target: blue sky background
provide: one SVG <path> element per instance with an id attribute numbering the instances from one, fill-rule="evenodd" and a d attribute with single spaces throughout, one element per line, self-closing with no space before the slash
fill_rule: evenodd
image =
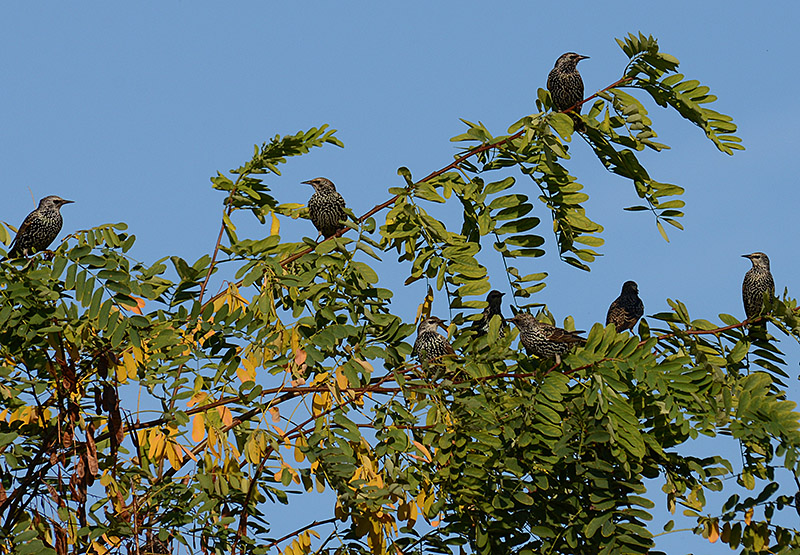
<path id="1" fill-rule="evenodd" d="M 0 9 L 5 30 L 0 36 L 3 108 L 0 112 L 0 170 L 2 174 L 1 220 L 17 226 L 40 198 L 52 193 L 77 202 L 64 208 L 65 232 L 123 220 L 138 239 L 131 255 L 148 263 L 175 253 L 191 261 L 210 251 L 218 234 L 222 194 L 211 189 L 209 178 L 250 158 L 253 144 L 326 123 L 339 130 L 345 149 L 329 146 L 292 161 L 266 180 L 280 202 L 306 202 L 312 190 L 300 182 L 320 175 L 332 179 L 357 215 L 388 198 L 387 188 L 403 184 L 395 169 L 407 165 L 417 179 L 449 163 L 457 150 L 449 138 L 465 131 L 459 118 L 483 122 L 497 135 L 535 108 L 536 93 L 559 54 L 572 50 L 592 57 L 579 65 L 588 94 L 617 80 L 627 60 L 613 38 L 640 31 L 657 36 L 662 50 L 679 58 L 684 75 L 702 80 L 720 100 L 711 108 L 733 116 L 747 150 L 730 157 L 717 151 L 696 127 L 646 100 L 659 139 L 674 149 L 641 157 L 653 178 L 686 187 L 685 231 L 670 230 L 671 243 L 664 242 L 648 214 L 623 212 L 622 207 L 639 203 L 631 184 L 605 171 L 582 141 L 573 141 L 571 170 L 587 188 L 589 217 L 605 226 L 603 255 L 588 274 L 560 262 L 555 252 L 516 264 L 523 274 L 548 271 L 548 286 L 539 295 L 559 321 L 570 314 L 582 330 L 601 320 L 625 279 L 637 280 L 647 315 L 667 309 L 666 297 L 685 301 L 693 317 L 716 321 L 720 311 L 742 318 L 741 280 L 750 263 L 739 255 L 761 250 L 769 254 L 778 291 L 793 286 L 800 269 L 796 255 L 797 173 L 795 96 L 798 87 L 796 28 L 799 9 L 795 3 L 674 2 L 667 4 L 632 2 L 599 3 L 477 2 L 183 2 L 4 3 Z M 424 293 L 424 281 L 404 288 L 405 267 L 382 283 L 396 291 L 397 311 L 411 321 Z M 658 540 L 667 552 L 726 552 L 729 548 L 679 533 Z M 495 288 L 508 291 L 499 258 L 486 242 L 485 257 Z M 308 221 L 284 223 L 281 234 L 287 241 L 316 235 Z M 269 231 L 244 213 L 237 218 L 241 236 L 261 237 Z M 796 375 L 800 350 L 785 339 L 790 374 Z M 537 204 L 547 248 L 553 250 L 548 214 Z M 433 312 L 447 318 L 446 298 L 438 295 Z M 722 443 L 706 439 L 702 448 L 719 453 Z M 788 397 L 800 398 L 795 378 Z M 729 459 L 736 460 L 736 447 L 727 445 Z M 284 516 L 271 519 L 279 531 Z"/>

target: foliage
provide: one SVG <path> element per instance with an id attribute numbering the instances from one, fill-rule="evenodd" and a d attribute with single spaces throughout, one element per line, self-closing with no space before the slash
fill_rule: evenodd
<path id="1" fill-rule="evenodd" d="M 648 527 L 654 505 L 646 480 L 659 482 L 671 512 L 680 505 L 696 519 L 695 533 L 749 552 L 787 553 L 800 547 L 797 530 L 779 516 L 799 509 L 797 497 L 778 492 L 778 473 L 798 474 L 798 413 L 783 392 L 786 365 L 772 335 L 723 313 L 720 325 L 691 317 L 680 301 L 640 325 L 637 336 L 595 323 L 584 346 L 565 357 L 562 365 L 525 356 L 515 349 L 516 330 L 500 336 L 498 319 L 482 338 L 465 326 L 449 328 L 460 358 L 444 361 L 446 378 L 431 380 L 409 356 L 415 326 L 391 313 L 393 292 L 381 287 L 371 261 L 395 253 L 410 282 L 425 278 L 446 292 L 453 308 L 480 309 L 491 284 L 476 257 L 487 235 L 505 262 L 515 298 L 525 300 L 544 287 L 545 273 L 523 274 L 524 259 L 544 255 L 535 205 L 517 176 L 526 176 L 537 186 L 541 207 L 549 211 L 563 261 L 587 270 L 602 244 L 602 226 L 586 216 L 583 188 L 567 170 L 573 120 L 554 111 L 547 91 L 539 91 L 538 113 L 522 118 L 503 136 L 493 136 L 480 122 L 454 140 L 473 143 L 452 164 L 416 182 L 406 168 L 399 169 L 406 186 L 389 190 L 394 196 L 327 241 L 283 242 L 280 220 L 307 216 L 303 205 L 278 203 L 262 176 L 279 176 L 278 165 L 326 144 L 343 146 L 326 126 L 265 142 L 240 168 L 211 178 L 214 188 L 226 193 L 220 239 L 213 252 L 192 263 L 176 256 L 147 265 L 128 256 L 135 239 L 121 223 L 73 233 L 52 255 L 0 263 L 0 510 L 3 551 L 20 553 L 157 552 L 177 542 L 207 553 L 311 553 L 456 552 L 460 546 L 479 553 L 651 553 L 655 531 Z M 631 35 L 619 42 L 629 61 L 621 79 L 590 98 L 584 138 L 607 169 L 630 180 L 644 204 L 627 209 L 651 211 L 664 237 L 663 221 L 679 228 L 682 188 L 652 179 L 635 155 L 643 149 L 662 150 L 642 102 L 627 91 L 642 91 L 702 129 L 718 149 L 729 154 L 740 147 L 730 118 L 704 107 L 715 99 L 704 86 L 677 73 L 678 60 L 660 51 L 654 38 Z M 298 492 L 333 491 L 337 502 L 329 520 L 302 523 L 298 530 L 271 530 L 268 518 Z M 728 435 L 741 445 L 742 462 L 687 454 L 689 441 Z M 786 296 L 770 301 L 768 320 L 785 335 L 800 339 L 796 301 Z M 266 239 L 240 238 L 230 215 L 244 209 L 271 228 Z M 731 476 L 754 497 L 732 495 L 716 515 L 704 514 L 707 493 L 722 490 Z M 204 297 L 221 255 L 236 273 L 220 295 Z M 455 203 L 463 209 L 460 229 L 429 214 L 430 204 Z M 457 314 L 456 325 L 478 317 Z M 389 208 L 380 226 L 374 216 Z"/>

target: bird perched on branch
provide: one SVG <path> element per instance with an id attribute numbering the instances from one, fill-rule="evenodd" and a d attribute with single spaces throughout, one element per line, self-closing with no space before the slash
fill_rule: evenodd
<path id="1" fill-rule="evenodd" d="M 573 346 L 585 344 L 585 339 L 577 334 L 555 326 L 540 322 L 532 315 L 528 313 L 519 313 L 507 320 L 516 324 L 520 332 L 520 340 L 528 354 L 533 354 L 540 358 L 555 358 L 557 364 L 561 363 L 560 356 L 570 350 Z"/>
<path id="2" fill-rule="evenodd" d="M 438 333 L 437 328 L 441 327 L 446 330 L 447 328 L 444 323 L 440 318 L 434 316 L 430 316 L 426 318 L 423 318 L 418 327 L 417 337 L 411 354 L 419 359 L 420 363 L 427 363 L 446 355 L 451 355 L 455 354 L 453 347 L 448 342 L 446 337 Z"/>
<path id="3" fill-rule="evenodd" d="M 478 336 L 484 335 L 488 333 L 490 320 L 495 314 L 503 320 L 501 309 L 503 293 L 496 290 L 491 290 L 487 296 L 486 301 L 488 305 L 484 310 L 482 314 L 481 319 L 476 321 L 474 327 Z M 499 330 L 499 337 L 505 337 L 505 332 L 502 326 Z"/>
<path id="4" fill-rule="evenodd" d="M 308 202 L 309 215 L 313 224 L 320 234 L 326 239 L 334 235 L 342 228 L 347 216 L 345 209 L 345 202 L 342 196 L 337 192 L 333 182 L 323 177 L 318 177 L 301 183 L 312 185 L 315 191 Z"/>
<path id="5" fill-rule="evenodd" d="M 63 220 L 59 209 L 64 205 L 75 201 L 65 200 L 55 195 L 51 195 L 41 199 L 37 208 L 28 215 L 20 226 L 8 254 L 8 258 L 28 257 L 35 252 L 47 249 L 56 238 L 62 227 Z"/>
<path id="6" fill-rule="evenodd" d="M 769 297 L 773 297 L 775 289 L 773 278 L 770 271 L 770 265 L 768 256 L 762 252 L 754 252 L 754 253 L 742 256 L 749 259 L 752 263 L 752 267 L 746 272 L 742 286 L 742 294 L 745 311 L 748 321 L 760 316 L 763 306 L 764 294 L 768 293 Z"/>
<path id="7" fill-rule="evenodd" d="M 554 67 L 548 75 L 547 86 L 556 109 L 562 112 L 574 106 L 584 99 L 584 86 L 582 78 L 577 69 L 577 63 L 590 57 L 571 52 L 563 54 L 557 59 Z M 585 126 L 580 116 L 581 106 L 577 106 L 569 114 L 574 122 L 575 131 L 585 131 Z"/>
<path id="8" fill-rule="evenodd" d="M 638 285 L 633 281 L 627 281 L 623 284 L 620 296 L 612 302 L 607 312 L 606 325 L 610 324 L 614 324 L 617 332 L 621 332 L 625 330 L 632 330 L 638 320 L 642 317 L 644 310 L 643 303 L 638 295 Z"/>

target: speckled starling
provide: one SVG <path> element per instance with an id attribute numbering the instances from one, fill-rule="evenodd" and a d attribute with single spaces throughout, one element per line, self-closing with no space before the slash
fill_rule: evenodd
<path id="1" fill-rule="evenodd" d="M 563 111 L 573 107 L 584 99 L 584 86 L 582 78 L 577 69 L 578 62 L 589 57 L 577 54 L 573 52 L 569 52 L 560 56 L 548 76 L 547 87 L 550 92 L 556 110 Z M 581 105 L 568 114 L 573 119 L 576 132 L 586 129 L 580 117 Z"/>
<path id="2" fill-rule="evenodd" d="M 573 346 L 585 344 L 585 339 L 575 333 L 539 321 L 532 315 L 528 313 L 519 313 L 508 320 L 516 324 L 520 332 L 520 340 L 527 353 L 545 359 L 555 357 L 557 364 L 560 364 L 560 355 L 570 350 Z"/>
<path id="3" fill-rule="evenodd" d="M 63 221 L 59 209 L 64 205 L 75 201 L 66 200 L 54 195 L 43 197 L 36 209 L 27 216 L 19 228 L 8 255 L 9 258 L 27 257 L 35 252 L 45 250 L 56 238 L 62 227 Z"/>
<path id="4" fill-rule="evenodd" d="M 426 363 L 446 355 L 451 355 L 455 353 L 452 347 L 448 342 L 446 338 L 437 332 L 437 326 L 446 329 L 444 322 L 436 316 L 429 316 L 421 321 L 418 327 L 417 337 L 413 348 L 412 355 L 418 358 L 421 363 Z"/>
<path id="5" fill-rule="evenodd" d="M 768 293 L 769 297 L 773 297 L 775 288 L 773 278 L 770 272 L 769 258 L 762 252 L 756 252 L 754 253 L 742 256 L 751 260 L 753 266 L 746 273 L 743 282 L 742 289 L 743 301 L 746 315 L 748 320 L 756 318 L 761 314 L 763 304 L 764 294 Z"/>
<path id="6" fill-rule="evenodd" d="M 505 294 L 496 290 L 491 290 L 486 298 L 487 306 L 484 310 L 480 319 L 476 321 L 474 327 L 478 336 L 484 335 L 488 333 L 490 320 L 495 315 L 499 316 L 502 322 L 503 318 L 501 312 L 502 298 Z M 505 332 L 501 324 L 499 331 L 499 337 L 505 337 Z"/>
<path id="7" fill-rule="evenodd" d="M 309 215 L 313 224 L 320 234 L 326 239 L 336 234 L 343 227 L 343 222 L 346 221 L 345 202 L 342 196 L 337 192 L 333 183 L 328 179 L 319 177 L 302 183 L 311 185 L 315 191 L 308 203 Z"/>
<path id="8" fill-rule="evenodd" d="M 638 285 L 633 281 L 627 281 L 623 284 L 621 293 L 619 297 L 613 301 L 608 310 L 606 320 L 606 325 L 610 324 L 614 324 L 617 332 L 621 332 L 625 330 L 632 330 L 638 320 L 642 317 L 644 310 L 643 303 L 638 295 Z"/>

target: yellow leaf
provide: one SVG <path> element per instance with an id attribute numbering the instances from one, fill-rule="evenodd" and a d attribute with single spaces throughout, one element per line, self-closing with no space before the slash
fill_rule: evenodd
<path id="1" fill-rule="evenodd" d="M 274 212 L 271 213 L 272 219 L 270 230 L 270 235 L 277 235 L 279 234 L 280 226 L 280 222 Z"/>
<path id="2" fill-rule="evenodd" d="M 192 396 L 187 402 L 187 407 L 190 408 L 198 404 L 202 403 L 208 399 L 208 393 L 201 391 Z"/>
<path id="3" fill-rule="evenodd" d="M 318 416 L 330 408 L 331 404 L 331 396 L 329 392 L 322 392 L 318 393 L 315 393 L 312 399 L 312 413 L 315 417 Z"/>
<path id="4" fill-rule="evenodd" d="M 105 555 L 109 552 L 107 548 L 103 545 L 100 543 L 96 541 L 92 541 L 91 545 L 92 545 L 93 552 L 97 554 L 98 555 Z"/>
<path id="5" fill-rule="evenodd" d="M 142 429 L 141 429 L 136 432 L 137 434 L 137 438 L 140 445 L 144 444 L 149 434 L 148 430 Z"/>
<path id="6" fill-rule="evenodd" d="M 208 445 L 212 447 L 216 446 L 217 442 L 217 434 L 216 430 L 212 427 L 207 430 L 208 434 Z"/>
<path id="7" fill-rule="evenodd" d="M 365 360 L 357 359 L 359 358 L 354 358 L 354 359 L 365 371 L 366 372 L 370 374 L 374 372 L 374 369 L 370 363 Z"/>
<path id="8" fill-rule="evenodd" d="M 336 369 L 336 379 L 337 385 L 340 390 L 344 390 L 348 389 L 349 385 L 349 381 L 344 374 L 341 366 Z"/>
<path id="9" fill-rule="evenodd" d="M 238 288 L 235 283 L 231 282 L 228 287 L 225 297 L 225 302 L 229 305 L 232 310 L 248 305 L 247 301 L 239 294 Z"/>
<path id="10" fill-rule="evenodd" d="M 275 406 L 274 406 L 269 409 L 269 411 L 271 415 L 272 421 L 276 423 L 280 421 L 280 412 L 279 407 Z"/>
<path id="11" fill-rule="evenodd" d="M 243 367 L 239 367 L 237 370 L 237 376 L 241 383 L 244 383 L 248 381 L 255 381 L 256 374 L 255 370 L 249 370 Z"/>
<path id="12" fill-rule="evenodd" d="M 182 450 L 179 445 L 174 442 L 169 441 L 167 445 L 166 453 L 169 461 L 174 470 L 179 470 L 182 466 L 183 459 L 182 454 Z"/>
<path id="13" fill-rule="evenodd" d="M 193 419 L 192 440 L 198 443 L 204 439 L 205 435 L 204 414 L 202 413 L 197 413 Z"/>
<path id="14" fill-rule="evenodd" d="M 218 406 L 217 409 L 225 426 L 230 427 L 233 422 L 232 413 L 228 407 L 222 406 Z"/>
<path id="15" fill-rule="evenodd" d="M 719 538 L 719 534 L 718 521 L 714 520 L 710 522 L 710 528 L 708 538 L 710 543 L 715 543 Z"/>
<path id="16" fill-rule="evenodd" d="M 302 366 L 302 365 L 305 361 L 307 357 L 307 353 L 303 350 L 299 349 L 295 351 L 295 356 L 294 361 L 297 366 Z"/>
<path id="17" fill-rule="evenodd" d="M 257 354 L 253 352 L 249 352 L 247 356 L 243 358 L 242 362 L 245 369 L 250 373 L 255 374 L 256 369 L 260 366 L 261 362 Z"/>
<path id="18" fill-rule="evenodd" d="M 198 460 L 194 453 L 189 449 L 185 446 L 181 445 L 181 448 L 187 455 L 189 457 L 194 461 L 197 462 Z"/>
<path id="19" fill-rule="evenodd" d="M 126 306 L 128 310 L 137 314 L 142 315 L 142 309 L 145 305 L 145 300 L 134 296 L 130 296 L 136 302 L 136 306 L 132 307 Z"/>
<path id="20" fill-rule="evenodd" d="M 433 297 L 433 291 L 431 286 L 429 284 L 428 288 L 427 293 L 423 301 L 419 306 L 417 311 L 417 315 L 415 320 L 415 324 L 419 322 L 422 318 L 426 318 L 430 316 L 431 311 L 434 298 Z"/>
<path id="21" fill-rule="evenodd" d="M 245 446 L 245 454 L 249 462 L 253 464 L 259 464 L 261 460 L 261 451 L 260 446 L 258 440 L 251 439 L 251 441 L 247 442 Z"/>
<path id="22" fill-rule="evenodd" d="M 130 350 L 126 350 L 123 355 L 123 364 L 121 367 L 117 366 L 117 379 L 119 383 L 127 383 L 129 376 L 137 376 L 137 364 L 132 352 Z"/>
<path id="23" fill-rule="evenodd" d="M 149 458 L 154 460 L 160 457 L 161 453 L 162 454 L 166 438 L 163 433 L 159 430 L 153 429 L 155 430 L 151 430 L 150 437 L 149 436 L 150 447 L 148 453 Z"/>
<path id="24" fill-rule="evenodd" d="M 745 523 L 746 525 L 750 525 L 754 513 L 754 509 L 752 507 L 746 511 L 745 516 Z"/>
<path id="25" fill-rule="evenodd" d="M 432 458 L 431 454 L 427 448 L 416 440 L 412 440 L 412 444 L 423 454 L 427 462 L 432 462 Z"/>

